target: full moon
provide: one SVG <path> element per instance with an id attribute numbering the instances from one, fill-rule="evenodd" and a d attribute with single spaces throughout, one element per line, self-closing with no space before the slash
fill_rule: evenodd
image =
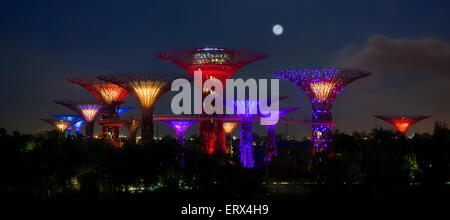
<path id="1" fill-rule="evenodd" d="M 281 35 L 283 32 L 283 27 L 281 25 L 277 24 L 273 26 L 273 30 L 272 28 L 274 34 L 277 35 Z"/>

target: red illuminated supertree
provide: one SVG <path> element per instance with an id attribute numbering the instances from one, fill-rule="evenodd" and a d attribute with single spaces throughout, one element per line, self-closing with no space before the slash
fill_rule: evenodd
<path id="1" fill-rule="evenodd" d="M 393 115 L 385 116 L 377 115 L 373 117 L 375 117 L 385 121 L 389 123 L 395 127 L 397 131 L 401 133 L 402 135 L 406 135 L 407 132 L 410 127 L 416 123 L 420 121 L 430 117 L 431 116 L 421 115 Z"/>
<path id="2" fill-rule="evenodd" d="M 326 68 L 318 68 L 316 69 L 288 69 L 273 73 L 273 76 L 288 80 L 302 89 L 310 99 L 312 104 L 312 120 L 315 124 L 312 125 L 312 140 L 314 144 L 313 153 L 326 149 L 330 140 L 330 136 L 332 132 L 332 126 L 327 124 L 332 122 L 332 106 L 337 95 L 342 92 L 345 86 L 358 79 L 371 75 L 371 73 L 364 71 L 352 69 Z"/>
<path id="3" fill-rule="evenodd" d="M 202 81 L 210 79 L 219 79 L 224 86 L 227 78 L 228 79 L 241 68 L 250 63 L 266 58 L 265 54 L 257 51 L 238 49 L 234 49 L 214 47 L 207 47 L 203 48 L 186 49 L 170 50 L 156 54 L 157 57 L 162 60 L 169 61 L 179 66 L 191 75 L 194 76 L 194 71 L 202 70 Z M 218 153 L 221 149 L 225 149 L 223 125 L 223 120 L 211 120 L 205 119 L 200 121 L 200 126 L 199 133 L 205 144 L 206 149 L 212 149 L 217 148 Z M 212 92 L 203 90 L 203 97 Z M 215 151 L 208 150 L 206 151 L 211 153 Z"/>
<path id="4" fill-rule="evenodd" d="M 94 95 L 100 104 L 107 105 L 115 105 L 115 108 L 111 108 L 101 116 L 101 120 L 105 120 L 118 119 L 119 117 L 118 110 L 120 105 L 127 96 L 129 94 L 127 90 L 115 84 L 97 79 L 98 78 L 87 76 L 79 77 L 67 79 L 67 81 L 81 86 L 86 89 Z M 102 122 L 104 123 L 99 123 L 101 127 L 101 135 L 103 139 L 112 140 L 114 145 L 120 145 L 120 126 L 117 125 L 117 123 L 110 123 Z"/>
<path id="5" fill-rule="evenodd" d="M 129 133 L 129 142 L 135 144 L 136 142 L 136 135 L 138 130 L 141 126 L 141 120 L 136 118 L 131 117 L 127 117 L 127 118 L 121 118 L 122 124 L 128 131 Z"/>
<path id="6" fill-rule="evenodd" d="M 113 106 L 109 105 L 103 105 L 93 102 L 75 101 L 67 100 L 63 100 L 61 101 L 55 101 L 55 103 L 60 104 L 67 107 L 71 109 L 81 116 L 85 122 L 86 135 L 88 138 L 92 138 L 94 133 L 94 125 L 95 121 L 99 115 Z"/>
<path id="7" fill-rule="evenodd" d="M 155 102 L 161 97 L 161 95 L 170 90 L 172 79 L 176 79 L 180 75 L 169 73 L 164 74 L 162 73 L 154 74 L 126 75 L 125 74 L 119 75 L 106 75 L 97 77 L 101 80 L 113 83 L 125 89 L 135 97 L 140 104 L 142 115 L 141 135 L 143 143 L 152 143 L 153 141 L 154 130 L 153 125 L 153 111 Z"/>

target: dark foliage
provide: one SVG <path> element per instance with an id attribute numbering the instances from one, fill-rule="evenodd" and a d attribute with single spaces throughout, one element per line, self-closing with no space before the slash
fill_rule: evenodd
<path id="1" fill-rule="evenodd" d="M 165 200 L 204 200 L 210 198 L 234 200 L 286 199 L 354 198 L 389 198 L 397 196 L 411 197 L 416 196 L 424 197 L 438 195 L 448 195 L 448 182 L 450 178 L 450 131 L 444 124 L 436 123 L 433 134 L 417 134 L 412 138 L 407 138 L 393 132 L 375 128 L 370 134 L 360 133 L 347 134 L 335 132 L 330 150 L 315 155 L 311 155 L 311 142 L 306 139 L 299 141 L 278 139 L 278 156 L 269 164 L 263 163 L 264 142 L 265 138 L 255 136 L 255 155 L 257 168 L 253 169 L 242 168 L 239 163 L 238 139 L 234 142 L 235 155 L 206 155 L 201 152 L 202 144 L 199 138 L 194 137 L 186 141 L 186 147 L 180 146 L 176 140 L 169 137 L 164 138 L 150 145 L 126 144 L 119 149 L 99 140 L 87 140 L 81 137 L 65 137 L 56 131 L 37 135 L 23 135 L 17 132 L 7 133 L 5 129 L 0 129 L 0 171 L 4 177 L 0 184 L 0 193 L 2 198 L 27 199 L 143 199 L 156 201 Z M 278 184 L 286 181 L 287 187 Z"/>

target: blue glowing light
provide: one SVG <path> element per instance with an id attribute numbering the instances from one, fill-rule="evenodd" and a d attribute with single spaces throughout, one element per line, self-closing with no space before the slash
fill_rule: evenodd
<path id="1" fill-rule="evenodd" d="M 136 108 L 134 107 L 119 107 L 118 111 L 117 109 L 117 114 L 120 116 L 124 113 L 130 110 Z"/>

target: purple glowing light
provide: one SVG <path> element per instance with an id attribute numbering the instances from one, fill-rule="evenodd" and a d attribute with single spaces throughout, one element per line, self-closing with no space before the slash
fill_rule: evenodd
<path id="1" fill-rule="evenodd" d="M 185 119 L 173 119 L 169 120 L 160 120 L 163 121 L 169 125 L 175 130 L 177 139 L 180 144 L 183 145 L 184 145 L 184 134 L 187 129 L 193 124 L 196 122 L 197 122 L 197 120 Z"/>
<path id="2" fill-rule="evenodd" d="M 273 73 L 273 76 L 288 80 L 301 88 L 310 99 L 312 106 L 312 121 L 319 123 L 328 123 L 332 121 L 332 109 L 334 101 L 337 95 L 342 92 L 345 86 L 358 79 L 371 75 L 371 73 L 364 71 L 352 69 L 324 68 L 316 68 L 314 69 L 288 69 Z M 314 143 L 314 148 L 313 152 L 320 151 L 328 147 L 328 144 L 330 140 L 329 136 L 332 131 L 332 126 L 326 125 L 316 125 L 312 127 L 312 139 Z"/>

